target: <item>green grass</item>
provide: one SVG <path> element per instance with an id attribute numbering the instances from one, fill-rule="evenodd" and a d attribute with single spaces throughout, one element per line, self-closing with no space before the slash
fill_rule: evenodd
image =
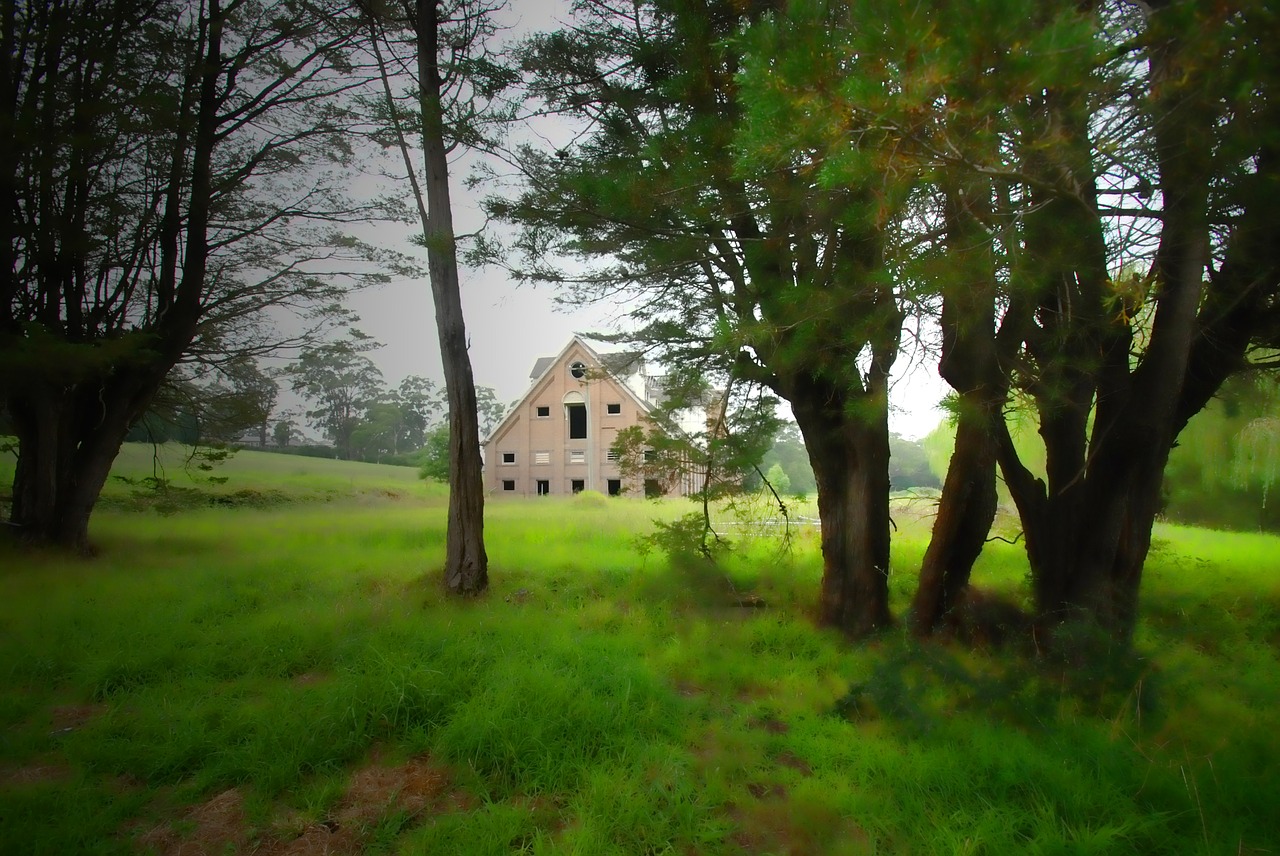
<path id="1" fill-rule="evenodd" d="M 124 481 L 91 523 L 99 554 L 91 561 L 0 546 L 0 851 L 18 853 L 168 853 L 186 840 L 215 851 L 279 852 L 291 838 L 348 829 L 369 853 L 1262 853 L 1280 849 L 1273 804 L 1280 789 L 1280 662 L 1280 539 L 1161 526 L 1147 572 L 1138 659 L 1119 657 L 1110 669 L 1084 675 L 1005 655 L 914 644 L 899 632 L 857 647 L 810 622 L 820 569 L 815 533 L 798 526 L 788 554 L 763 527 L 726 527 L 738 545 L 719 567 L 636 550 L 655 513 L 668 519 L 692 509 L 684 502 L 491 501 L 486 528 L 493 589 L 475 602 L 449 602 L 435 585 L 444 539 L 444 493 L 403 469 L 242 452 L 220 470 L 227 483 L 187 482 L 203 499 L 177 508 L 134 502 Z M 404 770 L 411 758 L 440 771 L 448 787 L 411 805 L 393 786 L 363 807 L 352 807 L 364 770 Z M 928 532 L 922 509 L 899 503 L 892 592 L 899 612 L 907 603 Z M 976 577 L 988 587 L 1020 595 L 1026 570 L 1021 548 L 996 542 L 983 555 Z M 235 839 L 204 825 L 216 797 L 233 788 L 242 801 Z M 272 502 L 209 503 L 239 490 L 274 497 Z M 123 473 L 150 474 L 146 456 L 130 448 Z M 765 609 L 735 605 L 745 591 L 764 599 Z"/>
<path id="2" fill-rule="evenodd" d="M 203 458 L 193 456 L 189 447 L 174 443 L 163 444 L 125 443 L 102 492 L 99 510 L 154 510 L 165 514 L 211 506 L 260 508 L 304 502 L 373 501 L 384 499 L 436 499 L 444 503 L 447 489 L 438 483 L 419 480 L 415 468 L 303 457 L 240 449 L 208 469 L 202 469 Z M 12 482 L 15 459 L 11 453 L 0 453 L 0 506 L 7 499 Z"/>

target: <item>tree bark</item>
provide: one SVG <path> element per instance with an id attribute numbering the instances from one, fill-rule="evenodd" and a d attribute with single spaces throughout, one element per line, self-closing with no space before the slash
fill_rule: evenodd
<path id="1" fill-rule="evenodd" d="M 185 80 L 182 121 L 192 120 L 196 132 L 190 148 L 183 128 L 171 149 L 172 166 L 158 242 L 161 247 L 155 318 L 143 327 L 147 333 L 84 331 L 79 300 L 85 289 L 75 249 L 58 252 L 63 243 L 75 248 L 87 235 L 81 210 L 70 225 L 46 218 L 48 258 L 43 295 L 48 303 L 43 336 L 27 338 L 17 331 L 0 330 L 4 347 L 17 351 L 50 348 L 48 360 L 20 359 L 0 380 L 20 440 L 10 521 L 25 541 L 89 551 L 89 518 L 130 427 L 142 414 L 195 335 L 202 308 L 209 251 L 208 231 L 212 193 L 212 161 L 221 106 L 217 91 L 221 57 L 223 14 L 218 0 L 211 0 L 201 26 L 201 39 Z M 188 117 L 186 94 L 198 92 L 195 117 Z M 190 175 L 183 211 L 183 169 L 189 163 Z M 177 249 L 180 233 L 186 240 L 180 261 Z M 66 321 L 59 317 L 59 306 L 65 306 Z"/>
<path id="2" fill-rule="evenodd" d="M 83 552 L 90 551 L 88 524 L 94 507 L 129 428 L 142 413 L 165 374 L 157 369 L 119 367 L 108 380 L 82 380 L 74 384 L 62 385 L 36 381 L 12 393 L 7 401 L 19 443 L 18 458 L 15 471 L 13 505 L 9 521 L 18 537 L 32 543 L 60 546 Z"/>
<path id="3" fill-rule="evenodd" d="M 813 378 L 802 378 L 790 385 L 789 397 L 815 473 L 822 534 L 823 574 L 819 606 L 820 623 L 838 628 L 853 638 L 862 638 L 892 626 L 888 598 L 890 558 L 888 410 L 883 388 L 860 395 L 860 401 L 849 401 L 850 394 Z"/>
<path id="4" fill-rule="evenodd" d="M 452 217 L 442 99 L 443 87 L 439 65 L 439 11 L 436 0 L 416 0 L 415 30 L 418 37 L 418 62 L 422 132 L 426 172 L 424 230 L 428 252 L 428 265 L 449 410 L 450 444 L 450 490 L 444 582 L 449 593 L 475 596 L 488 588 L 487 559 L 483 536 L 484 499 L 476 396 L 463 315 Z"/>
<path id="5" fill-rule="evenodd" d="M 1129 645 L 1137 620 L 1138 593 L 1159 499 L 1163 471 L 1179 428 L 1193 347 L 1198 338 L 1209 254 L 1208 198 L 1212 161 L 1209 131 L 1216 115 L 1212 100 L 1197 83 L 1197 60 L 1184 58 L 1179 25 L 1154 3 L 1150 65 L 1154 96 L 1154 146 L 1162 197 L 1162 236 L 1152 269 L 1157 302 L 1147 345 L 1136 365 L 1132 365 L 1133 321 L 1107 304 L 1105 257 L 1093 175 L 1088 163 L 1088 120 L 1078 106 L 1045 103 L 1060 116 L 1067 135 L 1061 168 L 1079 178 L 1080 200 L 1052 202 L 1034 215 L 1027 243 L 1031 252 L 1050 260 L 1040 316 L 1047 335 L 1031 344 L 1042 372 L 1036 394 L 1047 457 L 1047 483 L 1032 477 L 1020 463 L 1006 432 L 1001 439 L 1001 465 L 1023 518 L 1041 628 L 1052 634 L 1064 625 L 1085 625 L 1109 644 Z M 1053 208 L 1061 209 L 1051 221 L 1044 219 Z M 1050 360 L 1050 348 L 1064 355 Z"/>
<path id="6" fill-rule="evenodd" d="M 990 424 L 991 417 L 981 402 L 966 401 L 973 395 L 962 395 L 962 404 L 956 428 L 955 442 L 928 547 L 921 566 L 919 582 L 912 604 L 911 629 L 918 637 L 934 633 L 946 616 L 959 605 L 970 580 L 972 568 L 983 549 L 997 510 L 996 474 L 996 452 Z"/>
<path id="7" fill-rule="evenodd" d="M 940 321 L 943 342 L 938 372 L 959 395 L 955 442 L 911 611 L 911 630 L 918 636 L 930 635 L 960 603 L 996 515 L 996 448 L 992 422 L 1003 417 L 1002 410 L 1008 396 L 1008 382 L 997 369 L 1000 343 L 1008 350 L 1017 340 L 1018 309 L 1007 312 L 999 340 L 995 324 L 996 264 L 992 236 L 984 222 L 991 219 L 993 191 L 990 181 L 979 175 L 967 175 L 945 181 L 944 218 L 948 264 L 946 281 L 942 283 L 943 305 Z M 964 130 L 973 134 L 984 119 L 967 121 Z M 957 107 L 966 108 L 966 100 L 958 96 Z"/>

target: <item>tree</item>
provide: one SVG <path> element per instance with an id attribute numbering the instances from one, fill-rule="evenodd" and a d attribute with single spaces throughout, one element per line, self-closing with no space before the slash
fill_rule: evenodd
<path id="1" fill-rule="evenodd" d="M 1162 493 L 1162 514 L 1170 519 L 1199 525 L 1240 529 L 1264 528 L 1273 531 L 1280 529 L 1280 515 L 1268 494 L 1277 474 L 1276 413 L 1280 411 L 1280 378 L 1269 372 L 1246 372 L 1230 377 L 1206 408 L 1192 418 L 1180 433 L 1165 471 Z"/>
<path id="2" fill-rule="evenodd" d="M 993 460 L 998 462 L 1023 523 L 1040 629 L 1053 638 L 1062 625 L 1084 623 L 1121 646 L 1130 640 L 1163 470 L 1176 435 L 1229 375 L 1249 365 L 1249 351 L 1278 342 L 1277 117 L 1273 95 L 1280 69 L 1265 45 L 1277 24 L 1264 3 L 1153 2 L 1149 16 L 1126 4 L 899 4 L 851 0 L 842 3 L 712 4 L 694 11 L 677 2 L 585 4 L 576 27 L 535 41 L 526 59 L 546 103 L 586 122 L 590 133 L 555 153 L 526 151 L 520 159 L 531 189 L 493 211 L 521 224 L 526 277 L 574 283 L 589 297 L 629 288 L 642 300 L 637 340 L 687 365 L 767 384 L 791 401 L 817 476 L 824 549 L 823 619 L 857 635 L 887 624 L 887 430 L 881 417 L 884 386 L 906 303 L 942 314 L 942 373 L 957 391 L 957 442 L 915 610 L 926 633 L 962 594 L 996 508 Z M 1045 475 L 1038 477 L 1021 456 L 1003 412 L 1014 394 L 1032 403 L 1043 444 Z M 556 252 L 612 262 L 571 275 L 553 265 Z"/>
<path id="3" fill-rule="evenodd" d="M 200 374 L 205 375 L 187 384 L 190 411 L 199 419 L 201 439 L 227 443 L 232 442 L 248 431 L 257 431 L 260 447 L 266 447 L 269 420 L 278 399 L 279 389 L 276 380 L 259 369 L 255 361 L 242 356 L 229 359 Z"/>
<path id="4" fill-rule="evenodd" d="M 815 490 L 816 484 L 807 451 L 795 424 L 784 424 L 773 439 L 772 446 L 764 453 L 757 466 L 767 474 L 776 465 L 787 475 L 788 491 L 794 495 L 807 496 Z M 933 471 L 922 442 L 904 438 L 896 434 L 889 434 L 890 450 L 889 475 L 892 487 L 897 490 L 919 487 L 940 487 L 940 481 Z M 753 472 L 745 476 L 743 486 L 748 489 L 755 489 L 761 486 L 760 477 Z"/>
<path id="5" fill-rule="evenodd" d="M 768 473 L 776 463 L 787 475 L 791 491 L 798 495 L 810 495 L 816 488 L 816 483 L 806 448 L 794 423 L 784 423 L 772 440 L 771 446 L 763 455 L 758 465 L 760 469 Z M 743 486 L 749 489 L 763 487 L 759 475 L 752 471 L 745 475 Z"/>
<path id="6" fill-rule="evenodd" d="M 1228 13 L 1207 3 L 1150 3 L 1149 15 L 1120 4 L 1049 4 L 1005 19 L 1030 22 L 1033 31 L 992 51 L 961 26 L 940 28 L 964 50 L 984 83 L 995 81 L 1003 105 L 972 114 L 954 107 L 970 93 L 943 61 L 932 65 L 932 77 L 948 84 L 931 98 L 940 120 L 906 141 L 950 163 L 941 181 L 950 264 L 974 284 L 943 293 L 943 374 L 958 392 L 957 445 L 948 476 L 940 516 L 930 548 L 951 545 L 927 558 L 915 612 L 926 631 L 965 586 L 993 505 L 988 470 L 992 445 L 1024 527 L 1041 639 L 1079 639 L 1063 625 L 1084 625 L 1106 645 L 1127 645 L 1136 622 L 1140 583 L 1168 455 L 1179 432 L 1230 375 L 1247 367 L 1249 351 L 1275 341 L 1278 268 L 1275 249 L 1275 137 L 1272 128 L 1277 68 L 1263 44 L 1276 22 L 1262 4 L 1243 4 Z M 1034 471 L 1001 412 L 1012 387 L 1031 404 L 1042 443 L 1044 473 Z M 1038 58 L 1035 84 L 1018 93 L 999 88 L 1025 68 L 1012 44 Z M 974 116 L 988 116 L 989 125 L 974 126 Z M 1000 24 L 983 26 L 1003 38 Z"/>
<path id="7" fill-rule="evenodd" d="M 1044 147 L 1048 130 L 1037 126 L 1042 92 L 1075 93 L 1090 80 L 1096 48 L 1088 16 L 1065 4 L 1001 9 L 934 3 L 917 6 L 913 15 L 903 16 L 898 49 L 914 58 L 904 70 L 905 83 L 900 94 L 878 105 L 876 120 L 896 130 L 906 151 L 928 170 L 933 190 L 924 218 L 933 227 L 921 246 L 915 267 L 928 308 L 936 312 L 941 334 L 938 372 L 952 387 L 953 441 L 943 489 L 912 606 L 911 619 L 915 633 L 927 635 L 959 606 L 997 510 L 995 422 L 1001 421 L 1010 393 L 1010 378 L 1000 367 L 1018 352 L 1031 312 L 1010 297 L 1002 308 L 1002 281 L 1010 291 L 1020 285 L 1016 261 L 1025 255 L 1020 225 L 1042 216 L 1028 202 L 1028 188 L 1008 179 L 1016 169 L 1009 157 L 1021 158 Z M 1019 62 L 1019 55 L 1067 57 L 1051 62 Z"/>
<path id="8" fill-rule="evenodd" d="M 305 413 L 312 425 L 327 436 L 344 460 L 355 459 L 355 437 L 369 409 L 375 406 L 383 396 L 381 372 L 365 352 L 378 346 L 358 331 L 352 330 L 346 339 L 305 348 L 286 371 L 292 379 L 292 389 L 312 403 L 313 407 Z"/>
<path id="9" fill-rule="evenodd" d="M 393 394 L 392 399 L 402 412 L 401 432 L 398 443 L 399 449 L 405 451 L 419 449 L 425 444 L 427 430 L 441 409 L 436 396 L 435 384 L 428 379 L 415 375 L 410 375 L 403 379 Z"/>
<path id="10" fill-rule="evenodd" d="M 1046 459 L 1046 478 L 1039 479 L 1025 466 L 1003 422 L 996 425 L 1000 464 L 1022 520 L 1041 627 L 1086 624 L 1111 643 L 1128 644 L 1136 622 L 1140 584 L 1166 463 L 1178 433 L 1230 375 L 1247 367 L 1250 349 L 1275 342 L 1280 278 L 1277 213 L 1276 87 L 1280 69 L 1267 46 L 1277 24 L 1264 4 L 1245 3 L 1230 12 L 1205 3 L 1158 3 L 1145 18 L 1126 18 L 1115 43 L 1139 56 L 1125 68 L 1140 83 L 1125 90 L 1132 98 L 1097 115 L 1086 97 L 1049 97 L 1041 107 L 1059 129 L 1031 178 L 1057 177 L 1056 183 L 1040 182 L 1038 223 L 1029 224 L 1026 243 L 1038 282 L 1022 296 L 1034 317 L 1017 359 L 1005 367 L 1035 403 Z M 1116 214 L 1133 221 L 1156 224 L 1147 276 L 1109 279 L 1108 223 Z M 1116 117 L 1126 119 L 1125 134 L 1144 143 L 1123 165 L 1128 173 L 1118 204 L 1102 204 L 1104 189 L 1096 164 Z M 1142 205 L 1152 186 L 1159 191 L 1158 212 Z"/>
<path id="11" fill-rule="evenodd" d="M 389 0 L 370 15 L 371 44 L 381 70 L 391 139 L 402 155 L 427 253 L 438 339 L 442 357 L 450 427 L 450 492 L 444 582 L 448 592 L 473 596 L 487 589 L 487 558 L 483 537 L 483 485 L 476 397 L 461 302 L 456 237 L 453 226 L 449 182 L 448 154 L 458 146 L 478 146 L 483 140 L 480 130 L 484 104 L 510 82 L 510 74 L 487 55 L 484 45 L 494 32 L 491 16 L 496 7 L 482 0 Z M 422 183 L 410 154 L 390 80 L 392 73 L 409 75 L 415 84 L 416 131 L 421 137 L 425 175 Z M 392 42 L 390 33 L 410 33 L 407 43 Z"/>
<path id="12" fill-rule="evenodd" d="M 436 396 L 434 383 L 419 376 L 407 376 L 396 389 L 380 391 L 377 397 L 368 401 L 352 437 L 353 451 L 361 460 L 378 461 L 388 455 L 394 456 L 421 448 L 425 442 L 427 428 L 432 422 L 441 405 Z"/>
<path id="13" fill-rule="evenodd" d="M 400 450 L 399 441 L 404 429 L 404 411 L 395 403 L 384 397 L 380 400 L 374 400 L 367 403 L 351 433 L 351 458 L 371 462 L 381 462 L 384 456 L 398 454 Z"/>
<path id="14" fill-rule="evenodd" d="M 850 59 L 823 46 L 818 35 L 848 19 L 810 7 L 806 27 L 764 25 L 774 3 L 602 3 L 583 3 L 574 27 L 535 39 L 524 52 L 534 91 L 552 109 L 587 124 L 579 142 L 551 153 L 525 149 L 518 158 L 529 187 L 517 200 L 495 202 L 492 212 L 524 227 L 517 246 L 524 254 L 523 277 L 575 285 L 578 299 L 599 299 L 625 292 L 638 298 L 636 342 L 684 370 L 730 382 L 764 385 L 791 403 L 816 475 L 824 560 L 820 620 L 861 636 L 890 625 L 887 583 L 889 564 L 887 381 L 897 353 L 903 311 L 894 273 L 901 231 L 917 176 L 897 168 L 892 156 L 868 159 L 848 139 L 878 140 L 881 152 L 892 152 L 882 133 L 848 109 L 815 114 L 798 98 L 779 98 L 792 78 L 809 77 L 816 65 L 829 81 L 841 78 Z M 557 268 L 558 254 L 599 263 L 585 275 Z M 883 61 L 874 38 L 867 34 L 866 63 Z"/>
<path id="15" fill-rule="evenodd" d="M 356 214 L 339 173 L 351 160 L 346 115 L 333 99 L 354 83 L 341 49 L 356 30 L 343 4 L 209 0 L 198 6 L 166 0 L 57 0 L 49 3 L 6 3 L 0 11 L 4 61 L 0 69 L 0 134 L 7 157 L 0 176 L 0 389 L 19 441 L 11 522 L 30 540 L 86 547 L 89 516 L 122 440 L 179 361 L 210 360 L 229 353 L 260 354 L 279 341 L 262 310 L 276 305 L 316 311 L 332 304 L 347 286 L 372 277 L 358 244 L 340 234 L 341 223 Z"/>
<path id="16" fill-rule="evenodd" d="M 494 390 L 490 387 L 477 387 L 476 393 L 479 436 L 486 437 L 494 429 L 506 414 L 508 407 L 499 401 Z"/>
<path id="17" fill-rule="evenodd" d="M 444 422 L 427 432 L 426 441 L 423 447 L 419 472 L 419 478 L 448 483 L 450 475 L 450 431 L 448 422 Z"/>
<path id="18" fill-rule="evenodd" d="M 776 493 L 780 495 L 788 495 L 792 487 L 790 478 L 782 467 L 780 463 L 774 463 L 765 474 L 765 477 Z"/>
<path id="19" fill-rule="evenodd" d="M 444 482 L 449 482 L 450 461 L 449 454 L 450 420 L 446 417 L 442 423 L 429 427 L 421 444 L 420 467 L 419 477 Z M 504 415 L 506 408 L 498 402 L 493 388 L 481 386 L 476 388 L 480 432 L 485 435 L 491 432 Z"/>
<path id="20" fill-rule="evenodd" d="M 282 419 L 277 421 L 273 429 L 272 434 L 273 440 L 277 448 L 283 449 L 289 446 L 297 436 L 297 431 L 292 421 L 287 419 Z"/>
<path id="21" fill-rule="evenodd" d="M 905 490 L 915 488 L 939 488 L 941 484 L 930 468 L 926 454 L 920 442 L 904 438 L 897 434 L 890 434 L 890 480 L 894 490 Z"/>

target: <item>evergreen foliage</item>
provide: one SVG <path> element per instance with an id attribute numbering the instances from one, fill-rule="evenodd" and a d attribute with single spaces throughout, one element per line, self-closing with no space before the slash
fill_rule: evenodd
<path id="1" fill-rule="evenodd" d="M 1122 645 L 1131 638 L 1164 466 L 1178 433 L 1227 378 L 1276 341 L 1279 281 L 1275 96 L 1280 71 L 1264 46 L 1278 22 L 1266 3 L 1154 2 L 1146 14 L 1124 3 L 895 3 L 864 0 L 786 3 L 601 2 L 580 4 L 573 27 L 533 38 L 521 56 L 537 99 L 583 125 L 574 142 L 553 152 L 524 148 L 514 159 L 528 181 L 522 195 L 490 204 L 492 213 L 520 225 L 518 276 L 566 285 L 568 299 L 632 298 L 633 341 L 670 363 L 723 384 L 760 384 L 790 402 L 815 470 L 825 555 L 820 617 L 856 636 L 887 625 L 889 461 L 884 392 L 906 312 L 938 313 L 942 342 L 940 372 L 957 391 L 958 437 L 921 588 L 929 607 L 923 633 L 959 602 L 996 510 L 996 460 L 1025 529 L 1038 625 L 1046 631 L 1081 620 Z M 1236 481 L 1274 478 L 1271 422 L 1255 421 L 1246 430 Z M 1027 416 L 1024 440 L 1004 413 L 1015 401 Z"/>

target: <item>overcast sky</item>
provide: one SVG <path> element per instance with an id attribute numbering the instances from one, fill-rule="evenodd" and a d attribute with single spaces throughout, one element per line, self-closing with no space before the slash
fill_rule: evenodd
<path id="1" fill-rule="evenodd" d="M 508 402 L 521 396 L 529 386 L 529 372 L 538 357 L 557 354 L 573 334 L 615 329 L 616 308 L 590 307 L 567 312 L 555 306 L 550 287 L 515 286 L 500 269 L 470 270 L 461 270 L 464 311 L 470 342 L 470 353 L 476 384 L 495 388 L 499 401 Z M 385 345 L 370 356 L 379 364 L 390 386 L 409 374 L 423 375 L 439 383 L 442 375 L 430 289 L 427 281 L 399 281 L 353 296 L 347 303 L 361 316 L 360 329 Z M 931 365 L 911 368 L 911 346 L 907 343 L 897 364 L 891 402 L 891 429 L 907 437 L 919 437 L 930 431 L 942 417 L 935 404 L 946 389 Z M 552 27 L 567 16 L 567 4 L 554 0 L 513 0 L 507 38 Z M 469 171 L 465 163 L 457 163 L 451 177 L 456 232 L 463 235 L 482 226 L 479 205 L 485 189 L 467 190 L 462 184 Z M 397 240 L 394 229 L 378 229 L 386 244 L 402 251 L 422 253 L 425 269 L 425 251 L 408 246 L 406 228 L 404 241 Z"/>

